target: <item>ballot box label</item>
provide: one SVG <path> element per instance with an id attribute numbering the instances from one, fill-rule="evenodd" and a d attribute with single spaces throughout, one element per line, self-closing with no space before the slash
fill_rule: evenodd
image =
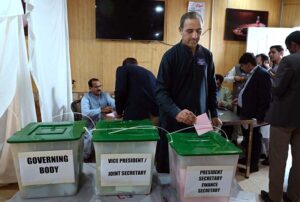
<path id="1" fill-rule="evenodd" d="M 226 197 L 230 195 L 230 190 L 232 182 L 233 176 L 234 166 L 188 166 L 186 170 L 186 177 L 184 193 L 184 197 L 211 197 L 215 196 L 222 197 Z M 179 174 L 184 174 L 183 172 Z"/>
<path id="2" fill-rule="evenodd" d="M 151 168 L 152 154 L 102 154 L 100 158 L 101 158 L 101 162 L 99 167 L 101 175 L 100 174 L 101 180 L 101 186 L 135 186 L 150 185 L 151 181 Z"/>
<path id="3" fill-rule="evenodd" d="M 18 159 L 20 167 L 20 172 L 21 182 L 23 186 L 34 185 L 52 184 L 67 183 L 75 183 L 74 167 L 73 158 L 73 154 L 72 150 L 60 150 L 58 151 L 44 151 L 28 152 L 24 152 L 18 153 Z"/>

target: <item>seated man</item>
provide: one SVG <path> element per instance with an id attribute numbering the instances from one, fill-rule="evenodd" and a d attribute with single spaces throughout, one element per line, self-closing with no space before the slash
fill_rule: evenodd
<path id="1" fill-rule="evenodd" d="M 93 125 L 92 120 L 95 124 L 97 121 L 101 119 L 101 114 L 104 113 L 108 113 L 112 112 L 115 108 L 115 102 L 113 98 L 107 93 L 106 92 L 102 92 L 101 88 L 102 86 L 99 80 L 95 78 L 93 78 L 88 81 L 88 83 L 90 91 L 84 95 L 81 101 L 81 111 L 84 119 L 88 121 L 88 128 L 89 130 L 93 128 L 94 124 Z M 93 150 L 92 146 L 92 142 L 91 140 L 92 136 L 90 132 L 88 134 L 88 131 L 85 135 L 84 140 L 84 159 L 89 159 L 91 156 Z"/>
<path id="2" fill-rule="evenodd" d="M 137 65 L 137 60 L 134 58 L 126 58 L 123 62 L 123 66 L 118 67 L 116 73 L 115 97 L 116 101 L 116 111 L 119 116 L 123 116 L 123 120 L 135 120 L 150 119 L 156 124 L 155 118 L 153 118 L 158 116 L 158 106 L 156 102 L 155 95 L 155 91 L 156 79 L 153 73 L 143 67 Z"/>
<path id="3" fill-rule="evenodd" d="M 83 97 L 81 101 L 81 109 L 82 113 L 84 116 L 88 116 L 90 118 L 95 122 L 96 122 L 101 119 L 101 113 L 108 113 L 112 112 L 115 108 L 115 102 L 113 98 L 109 95 L 109 93 L 104 92 L 103 93 L 101 89 L 102 85 L 98 79 L 94 78 L 91 78 L 88 83 L 90 91 L 86 94 Z"/>
<path id="4" fill-rule="evenodd" d="M 216 79 L 217 91 L 217 96 L 218 108 L 220 108 L 232 110 L 232 95 L 231 91 L 227 88 L 222 86 L 222 85 L 224 78 L 222 75 L 218 74 L 215 75 Z"/>
<path id="5" fill-rule="evenodd" d="M 216 77 L 217 93 L 217 103 L 218 109 L 225 110 L 231 110 L 233 109 L 232 100 L 232 95 L 231 91 L 227 88 L 222 86 L 222 85 L 224 78 L 222 75 L 218 74 L 216 74 L 215 77 Z M 226 134 L 228 139 L 232 141 L 235 145 L 236 143 L 236 138 L 233 139 L 233 133 L 234 127 L 232 126 L 222 126 L 222 128 L 221 128 Z"/>

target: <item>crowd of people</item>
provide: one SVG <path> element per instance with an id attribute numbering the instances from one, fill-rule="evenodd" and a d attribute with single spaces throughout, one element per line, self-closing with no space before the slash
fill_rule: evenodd
<path id="1" fill-rule="evenodd" d="M 269 192 L 262 191 L 261 196 L 264 201 L 280 202 L 282 197 L 287 201 L 295 201 L 300 200 L 300 146 L 300 121 L 296 118 L 300 111 L 296 106 L 300 98 L 300 47 L 300 31 L 295 31 L 287 37 L 285 43 L 291 55 L 283 57 L 283 47 L 279 45 L 270 46 L 269 55 L 261 53 L 256 56 L 252 53 L 245 52 L 240 58 L 237 65 L 232 68 L 225 77 L 219 74 L 215 74 L 215 70 L 212 53 L 207 49 L 198 43 L 203 29 L 203 20 L 200 15 L 195 12 L 187 12 L 180 18 L 179 30 L 181 37 L 181 41 L 168 50 L 162 57 L 157 77 L 147 69 L 138 65 L 138 61 L 134 58 L 126 58 L 121 66 L 117 68 L 114 99 L 107 93 L 101 90 L 101 82 L 93 77 L 88 83 L 90 91 L 82 98 L 81 105 L 83 115 L 90 117 L 94 122 L 99 121 L 104 114 L 113 112 L 116 117 L 125 120 L 133 120 L 150 119 L 167 131 L 171 132 L 186 128 L 194 124 L 197 116 L 205 113 L 209 114 L 213 126 L 221 126 L 223 122 L 219 119 L 217 109 L 232 110 L 242 118 L 249 119 L 256 119 L 258 124 L 266 122 L 271 125 L 254 127 L 253 136 L 250 172 L 257 172 L 259 168 L 259 160 L 263 149 L 266 157 L 264 165 L 270 165 L 269 179 L 270 177 Z M 169 173 L 168 143 L 165 131 L 160 131 L 160 139 L 157 145 L 156 156 L 156 168 L 158 172 Z M 289 145 L 291 145 L 293 160 L 289 176 L 287 193 L 283 194 L 283 181 Z M 92 154 L 91 133 L 86 133 L 85 138 L 85 158 L 89 159 Z M 244 138 L 244 146 L 247 147 L 249 135 L 249 128 L 242 126 L 241 131 Z M 230 139 L 235 143 L 238 143 L 232 134 L 236 131 L 232 126 L 223 129 L 230 135 Z M 222 82 L 233 83 L 233 91 L 222 86 Z M 240 159 L 239 163 L 245 163 L 245 159 Z M 190 129 L 182 132 L 189 132 L 195 129 Z M 91 129 L 92 125 L 90 123 L 87 128 Z"/>

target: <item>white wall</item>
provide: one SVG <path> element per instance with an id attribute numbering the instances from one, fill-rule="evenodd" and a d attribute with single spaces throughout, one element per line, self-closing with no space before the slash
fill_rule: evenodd
<path id="1" fill-rule="evenodd" d="M 270 46 L 275 45 L 281 45 L 285 49 L 284 54 L 284 55 L 288 55 L 289 51 L 286 49 L 285 42 L 286 37 L 292 32 L 296 30 L 300 30 L 299 27 L 295 28 L 278 28 L 262 27 L 258 28 L 254 27 L 252 27 L 248 29 L 247 42 L 247 47 L 246 51 L 254 53 L 256 55 L 262 53 L 268 55 L 269 50 Z"/>

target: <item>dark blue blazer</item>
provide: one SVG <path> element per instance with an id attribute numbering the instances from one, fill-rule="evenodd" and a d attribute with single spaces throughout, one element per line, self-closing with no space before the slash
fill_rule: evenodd
<path id="1" fill-rule="evenodd" d="M 117 68 L 116 74 L 115 95 L 116 106 L 116 110 L 119 115 L 123 114 L 123 120 L 137 120 L 146 119 L 150 118 L 150 115 L 154 116 L 158 116 L 158 106 L 155 99 L 155 91 L 156 79 L 152 72 L 142 67 L 135 65 L 126 65 Z"/>
<path id="2" fill-rule="evenodd" d="M 268 109 L 270 105 L 271 99 L 271 89 L 272 83 L 271 78 L 269 74 L 266 70 L 261 67 L 258 67 L 253 74 L 248 83 L 245 87 L 245 89 L 242 96 L 242 106 L 240 114 L 242 118 L 255 118 L 259 121 L 263 121 L 265 117 L 266 112 Z"/>

